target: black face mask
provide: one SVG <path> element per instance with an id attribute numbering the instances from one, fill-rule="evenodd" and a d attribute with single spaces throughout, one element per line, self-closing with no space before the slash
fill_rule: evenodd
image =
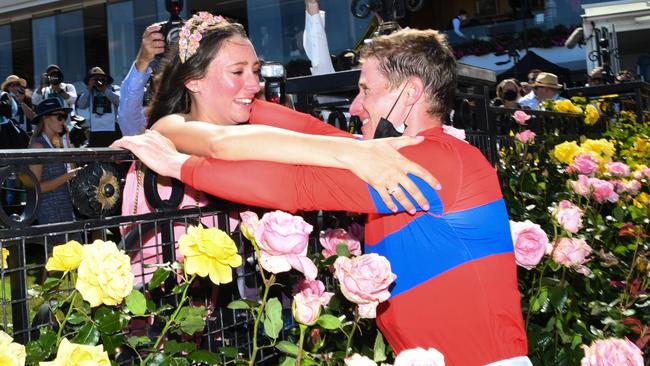
<path id="1" fill-rule="evenodd" d="M 385 118 L 382 117 L 378 123 L 374 134 L 373 139 L 377 139 L 391 137 L 399 137 L 403 135 L 403 132 L 398 132 L 393 123 L 388 120 L 388 118 L 392 112 L 400 98 L 406 86 L 405 85 L 390 110 L 388 114 Z M 405 122 L 408 117 L 408 113 L 405 120 Z M 407 127 L 404 122 L 404 127 Z M 409 112 L 410 115 L 410 109 Z"/>
<path id="2" fill-rule="evenodd" d="M 503 99 L 507 101 L 516 101 L 518 96 L 518 94 L 516 91 L 512 90 L 508 90 L 503 93 Z"/>

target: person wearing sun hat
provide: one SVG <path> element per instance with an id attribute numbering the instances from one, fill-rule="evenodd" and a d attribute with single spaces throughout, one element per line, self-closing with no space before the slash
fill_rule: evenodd
<path id="1" fill-rule="evenodd" d="M 9 75 L 2 83 L 0 89 L 0 149 L 14 149 L 27 147 L 29 137 L 27 132 L 31 131 L 29 120 L 33 117 L 34 113 L 28 104 L 25 96 L 25 92 L 27 84 L 26 80 L 16 75 Z"/>
<path id="2" fill-rule="evenodd" d="M 70 221 L 74 219 L 73 207 L 67 183 L 75 176 L 77 170 L 68 164 L 60 162 L 46 164 L 36 165 L 30 165 L 29 168 L 37 178 L 42 194 L 37 210 L 37 219 L 39 224 L 43 224 Z M 66 121 L 72 109 L 64 105 L 59 98 L 54 97 L 45 99 L 36 106 L 36 115 L 31 122 L 35 125 L 29 148 L 43 148 L 48 149 L 69 147 L 68 143 L 69 139 L 66 127 Z M 54 245 L 58 243 L 53 241 Z"/>
<path id="3" fill-rule="evenodd" d="M 90 69 L 84 80 L 87 86 L 87 90 L 80 95 L 76 105 L 80 109 L 88 109 L 88 117 L 90 132 L 88 147 L 106 147 L 122 136 L 118 126 L 118 110 L 120 99 L 120 95 L 113 91 L 112 84 L 113 78 L 105 72 L 102 68 L 95 66 Z"/>
<path id="4" fill-rule="evenodd" d="M 564 87 L 558 82 L 558 78 L 555 74 L 544 72 L 540 72 L 537 76 L 534 83 L 532 85 L 533 91 L 519 100 L 519 104 L 523 107 L 538 110 L 541 103 L 548 99 L 555 101 L 566 99 L 559 96 L 560 91 Z"/>

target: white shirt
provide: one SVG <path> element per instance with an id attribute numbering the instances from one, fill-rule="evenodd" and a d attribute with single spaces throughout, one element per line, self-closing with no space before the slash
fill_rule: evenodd
<path id="1" fill-rule="evenodd" d="M 539 110 L 540 105 L 542 101 L 539 100 L 535 94 L 533 90 L 530 93 L 519 99 L 518 103 L 523 107 L 527 107 L 534 110 Z M 560 97 L 558 93 L 551 99 L 554 101 L 562 100 L 566 100 L 566 98 Z"/>
<path id="2" fill-rule="evenodd" d="M 317 75 L 336 72 L 335 71 L 331 61 L 327 38 L 325 31 L 325 12 L 320 10 L 318 14 L 311 15 L 305 11 L 305 29 L 303 35 L 303 47 L 312 65 L 311 69 L 312 75 Z"/>

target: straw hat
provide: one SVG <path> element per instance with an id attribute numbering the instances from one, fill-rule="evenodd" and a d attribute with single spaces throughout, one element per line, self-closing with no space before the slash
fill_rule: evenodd
<path id="1" fill-rule="evenodd" d="M 113 82 L 113 78 L 109 75 L 104 72 L 100 67 L 92 67 L 89 72 L 84 79 L 84 83 L 86 83 L 87 84 L 90 77 L 96 76 L 100 76 L 100 75 L 105 77 L 107 81 L 107 84 L 111 84 Z"/>
<path id="2" fill-rule="evenodd" d="M 563 86 L 558 83 L 558 78 L 555 74 L 542 72 L 537 75 L 534 84 L 533 82 L 533 87 L 545 87 L 557 89 L 561 89 Z"/>
<path id="3" fill-rule="evenodd" d="M 24 88 L 28 85 L 25 79 L 21 78 L 16 75 L 9 75 L 3 83 L 2 82 L 1 88 L 3 91 L 7 91 L 8 87 L 8 85 L 12 83 L 17 82 Z"/>

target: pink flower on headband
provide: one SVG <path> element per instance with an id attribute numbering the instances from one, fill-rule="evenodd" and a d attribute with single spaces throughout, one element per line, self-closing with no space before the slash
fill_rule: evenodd
<path id="1" fill-rule="evenodd" d="M 215 29 L 218 23 L 225 21 L 222 16 L 215 16 L 207 12 L 199 12 L 187 21 L 185 23 L 179 33 L 179 56 L 181 63 L 183 63 L 197 52 L 200 42 L 203 37 L 202 33 Z"/>

